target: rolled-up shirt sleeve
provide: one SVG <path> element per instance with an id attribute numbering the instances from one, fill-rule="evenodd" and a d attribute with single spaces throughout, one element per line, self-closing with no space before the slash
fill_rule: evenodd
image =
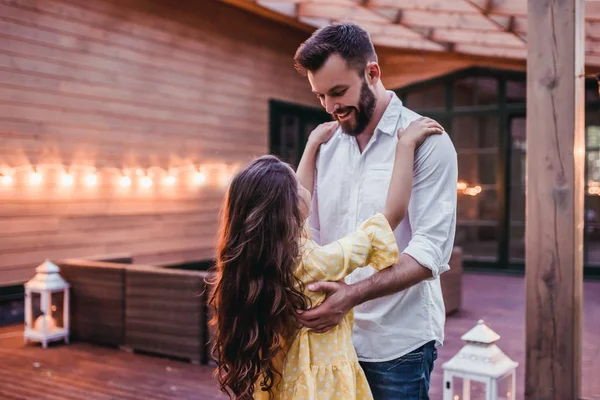
<path id="1" fill-rule="evenodd" d="M 452 143 L 447 134 L 433 136 L 426 140 L 416 153 L 414 166 L 413 185 L 408 211 L 412 234 L 410 242 L 403 252 L 415 259 L 418 263 L 432 271 L 433 279 L 449 269 L 449 261 L 454 243 L 456 224 L 457 186 L 458 173 L 456 152 Z"/>

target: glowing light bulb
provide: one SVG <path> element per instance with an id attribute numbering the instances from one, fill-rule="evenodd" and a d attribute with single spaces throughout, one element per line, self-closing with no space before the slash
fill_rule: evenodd
<path id="1" fill-rule="evenodd" d="M 88 186 L 92 186 L 96 184 L 97 182 L 97 175 L 95 174 L 90 174 L 85 177 L 85 182 Z"/>
<path id="2" fill-rule="evenodd" d="M 164 183 L 168 185 L 172 185 L 175 184 L 176 180 L 175 176 L 171 175 L 169 175 L 164 179 Z"/>
<path id="3" fill-rule="evenodd" d="M 39 172 L 35 171 L 31 173 L 29 180 L 32 185 L 37 185 L 41 184 L 42 180 L 42 176 Z"/>
<path id="4" fill-rule="evenodd" d="M 122 176 L 120 179 L 120 185 L 123 187 L 129 187 L 131 184 L 131 179 L 127 176 Z"/>
<path id="5" fill-rule="evenodd" d="M 13 180 L 12 176 L 8 175 L 2 175 L 2 183 L 6 185 L 9 185 L 13 183 Z"/>
<path id="6" fill-rule="evenodd" d="M 201 172 L 197 172 L 194 177 L 194 183 L 200 185 L 205 183 L 206 182 L 206 178 L 205 174 Z"/>
<path id="7" fill-rule="evenodd" d="M 152 187 L 153 183 L 152 179 L 146 176 L 144 177 L 143 177 L 141 181 L 141 185 L 146 188 Z"/>
<path id="8" fill-rule="evenodd" d="M 72 186 L 74 182 L 74 179 L 72 175 L 68 173 L 67 173 L 63 175 L 61 179 L 61 183 L 65 186 Z"/>
<path id="9" fill-rule="evenodd" d="M 463 190 L 467 189 L 467 187 L 468 187 L 466 182 L 460 181 L 457 184 L 457 189 L 462 191 Z"/>

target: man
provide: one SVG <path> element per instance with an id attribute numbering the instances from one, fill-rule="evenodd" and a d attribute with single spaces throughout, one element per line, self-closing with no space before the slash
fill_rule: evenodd
<path id="1" fill-rule="evenodd" d="M 368 266 L 357 270 L 343 282 L 317 282 L 309 290 L 325 292 L 328 296 L 324 303 L 299 315 L 300 322 L 311 329 L 324 332 L 335 326 L 350 309 L 355 308 L 354 344 L 360 361 L 376 399 L 395 400 L 428 399 L 430 377 L 437 354 L 436 347 L 443 345 L 445 314 L 439 275 L 447 270 L 454 239 L 456 220 L 457 159 L 455 149 L 447 134 L 429 137 L 417 150 L 415 156 L 412 194 L 407 217 L 394 232 L 402 254 L 398 263 L 380 272 Z M 308 77 L 312 89 L 324 108 L 339 122 L 340 128 L 327 143 L 321 146 L 317 165 L 312 214 L 309 221 L 314 239 L 322 244 L 330 243 L 353 231 L 365 219 L 383 210 L 394 161 L 398 129 L 403 129 L 420 116 L 405 107 L 394 93 L 384 88 L 375 50 L 367 32 L 354 23 L 329 25 L 317 31 L 297 49 L 295 60 L 297 69 Z"/>

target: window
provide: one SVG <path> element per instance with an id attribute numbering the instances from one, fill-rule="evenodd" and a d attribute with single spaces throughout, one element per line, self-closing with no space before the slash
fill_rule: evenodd
<path id="1" fill-rule="evenodd" d="M 493 105 L 498 103 L 498 82 L 497 78 L 491 77 L 467 77 L 455 81 L 453 91 L 453 107 L 459 107 Z"/>
<path id="2" fill-rule="evenodd" d="M 526 119 L 524 114 L 509 117 L 509 133 L 511 140 L 510 171 L 511 171 L 510 181 L 510 196 L 509 205 L 510 209 L 509 213 L 510 217 L 509 226 L 509 261 L 519 262 L 523 262 L 525 258 L 525 205 L 526 199 L 525 195 L 526 183 Z"/>
<path id="3" fill-rule="evenodd" d="M 445 110 L 445 88 L 443 84 L 435 84 L 435 85 L 416 88 L 408 92 L 405 98 L 405 105 L 413 110 Z"/>
<path id="4" fill-rule="evenodd" d="M 314 128 L 324 122 L 331 121 L 331 116 L 322 109 L 314 108 L 288 103 L 277 101 L 270 101 L 270 140 L 269 147 L 271 153 L 276 155 L 294 167 L 297 167 L 303 152 L 308 137 Z"/>
<path id="5" fill-rule="evenodd" d="M 506 81 L 506 99 L 507 103 L 526 103 L 526 92 L 527 88 L 525 80 L 521 81 L 511 80 Z"/>
<path id="6" fill-rule="evenodd" d="M 586 185 L 585 208 L 584 218 L 585 220 L 585 231 L 584 235 L 586 245 L 587 263 L 596 266 L 600 266 L 600 110 L 586 110 Z"/>
<path id="7" fill-rule="evenodd" d="M 497 169 L 499 149 L 499 123 L 497 115 L 465 115 L 454 117 L 452 123 L 453 140 L 458 156 L 458 170 L 460 188 L 458 198 L 458 218 L 456 238 L 456 244 L 463 247 L 465 258 L 473 260 L 492 261 L 497 260 L 499 233 L 498 225 L 499 217 L 498 178 Z"/>

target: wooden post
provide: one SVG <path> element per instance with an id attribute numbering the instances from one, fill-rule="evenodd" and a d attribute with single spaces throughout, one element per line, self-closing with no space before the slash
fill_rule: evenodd
<path id="1" fill-rule="evenodd" d="M 527 180 L 526 203 L 526 364 L 525 397 L 529 399 L 580 399 L 581 362 L 584 199 L 584 162 L 585 158 L 584 117 L 584 0 L 528 0 L 527 110 Z"/>

